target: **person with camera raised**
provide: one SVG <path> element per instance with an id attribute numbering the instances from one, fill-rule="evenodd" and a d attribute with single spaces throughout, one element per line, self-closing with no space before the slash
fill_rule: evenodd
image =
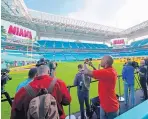
<path id="1" fill-rule="evenodd" d="M 84 103 L 85 101 L 86 109 L 86 116 L 89 117 L 90 115 L 89 116 L 90 112 L 89 99 L 89 91 L 91 79 L 90 77 L 82 73 L 83 69 L 83 65 L 81 64 L 78 65 L 78 71 L 80 71 L 76 74 L 74 82 L 74 85 L 77 86 L 77 93 L 80 106 L 81 118 L 81 119 L 85 119 L 84 110 Z"/>
<path id="2" fill-rule="evenodd" d="M 86 74 L 98 80 L 99 80 L 98 85 L 99 98 L 98 101 L 100 98 L 100 119 L 105 119 L 105 118 L 109 119 L 113 119 L 118 116 L 119 112 L 119 104 L 118 100 L 116 96 L 115 86 L 116 86 L 117 77 L 117 73 L 113 67 L 112 66 L 113 62 L 113 58 L 110 56 L 104 56 L 101 60 L 101 67 L 103 67 L 103 69 L 97 69 L 92 71 L 87 68 L 87 64 L 85 62 L 84 65 L 84 74 Z M 91 65 L 92 67 L 92 64 Z"/>
<path id="3" fill-rule="evenodd" d="M 145 66 L 145 60 L 141 60 L 139 70 L 138 71 L 140 79 L 140 84 L 142 88 L 144 95 L 144 100 L 147 100 L 148 98 L 147 86 L 146 85 L 147 81 L 147 77 L 146 73 L 147 75 L 147 70 Z"/>
<path id="4" fill-rule="evenodd" d="M 132 62 L 129 60 L 125 66 L 123 67 L 122 74 L 122 78 L 124 82 L 124 91 L 125 105 L 128 105 L 129 99 L 131 102 L 131 106 L 132 108 L 135 104 L 135 99 L 134 84 L 134 70 L 135 70 L 133 65 L 132 67 Z M 128 89 L 130 94 L 130 100 L 129 98 Z"/>

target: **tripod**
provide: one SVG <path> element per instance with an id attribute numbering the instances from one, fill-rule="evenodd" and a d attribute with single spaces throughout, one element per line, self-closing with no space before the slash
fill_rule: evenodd
<path id="1" fill-rule="evenodd" d="M 135 73 L 137 74 L 137 78 L 134 74 L 134 79 L 136 80 L 137 84 L 138 84 L 136 89 L 142 89 L 140 82 L 139 83 L 140 78 L 138 74 L 139 73 Z"/>
<path id="2" fill-rule="evenodd" d="M 10 105 L 11 106 L 12 106 L 12 102 L 13 98 L 10 98 L 10 95 L 5 91 L 3 92 L 1 92 L 1 96 L 3 96 L 3 94 L 6 98 L 7 99 L 2 99 L 1 102 L 3 102 L 8 101 Z"/>
<path id="3" fill-rule="evenodd" d="M 118 75 L 118 80 L 119 92 L 119 99 L 117 99 L 121 102 L 124 102 L 126 100 L 121 96 L 121 92 L 120 83 L 120 77 Z"/>

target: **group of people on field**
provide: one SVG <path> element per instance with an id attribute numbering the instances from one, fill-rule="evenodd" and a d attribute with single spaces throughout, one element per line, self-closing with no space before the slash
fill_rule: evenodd
<path id="1" fill-rule="evenodd" d="M 65 119 L 66 117 L 63 107 L 70 104 L 72 99 L 70 94 L 65 83 L 62 79 L 57 78 L 54 76 L 50 76 L 50 70 L 48 66 L 46 65 L 41 65 L 41 66 L 30 69 L 28 75 L 28 79 L 21 83 L 17 88 L 11 111 L 11 119 L 41 119 L 40 115 L 46 119 Z M 117 73 L 115 69 L 113 67 L 113 58 L 110 56 L 104 56 L 101 60 L 101 65 L 100 63 L 97 69 L 93 66 L 92 62 L 86 63 L 88 62 L 84 62 L 84 64 L 79 64 L 78 67 L 78 72 L 75 77 L 74 81 L 74 85 L 77 86 L 77 93 L 80 106 L 81 118 L 82 119 L 89 118 L 90 116 L 89 94 L 91 78 L 93 78 L 98 81 L 98 99 L 100 103 L 100 113 L 99 115 L 100 119 L 113 119 L 119 115 L 119 102 L 116 95 L 116 90 L 115 90 L 117 79 Z M 127 73 L 130 67 L 126 66 L 125 67 L 123 71 L 123 79 L 125 82 L 125 89 L 126 91 L 129 87 L 132 95 L 132 90 L 131 86 L 127 84 L 128 82 L 133 83 L 133 81 L 127 79 L 129 78 L 133 78 L 133 74 L 127 78 L 125 74 L 125 72 Z M 85 115 L 84 106 L 84 102 L 86 105 L 86 117 Z M 91 71 L 89 67 L 87 66 L 92 66 L 92 70 Z M 57 111 L 51 111 L 55 109 L 52 108 L 57 108 Z M 133 107 L 134 105 L 134 99 L 132 99 L 133 103 Z M 127 104 L 127 97 L 126 99 L 125 104 Z M 50 102 L 48 98 L 47 98 L 49 95 L 50 99 Z M 48 100 L 51 104 L 47 104 Z M 125 98 L 126 96 L 127 95 L 125 90 Z M 137 71 L 142 72 L 140 69 Z M 143 76 L 143 73 L 140 75 Z M 31 117 L 33 118 L 28 118 Z"/>

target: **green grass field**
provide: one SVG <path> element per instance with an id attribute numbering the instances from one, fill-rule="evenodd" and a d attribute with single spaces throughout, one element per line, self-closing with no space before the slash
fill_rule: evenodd
<path id="1" fill-rule="evenodd" d="M 73 85 L 74 77 L 78 70 L 77 69 L 77 65 L 83 62 L 61 62 L 63 63 L 58 63 L 58 67 L 56 71 L 56 77 L 57 77 L 65 81 L 67 85 Z M 10 75 L 11 75 L 13 79 L 7 82 L 5 89 L 9 93 L 11 97 L 14 97 L 16 90 L 16 88 L 20 82 L 21 82 L 27 78 L 27 75 L 28 71 L 19 71 L 15 72 L 11 72 Z M 76 87 L 71 89 L 70 93 L 72 97 L 71 108 L 71 112 L 73 113 L 79 111 L 79 106 L 77 98 Z M 1 111 L 2 119 L 8 119 L 10 118 L 10 114 L 11 110 L 10 105 L 9 106 L 8 102 L 4 102 L 2 103 L 1 104 Z M 90 89 L 90 98 L 97 96 L 98 92 L 98 87 L 97 82 L 93 83 L 92 82 Z M 122 70 L 123 64 L 119 63 L 114 63 L 114 66 L 120 76 Z M 121 80 L 121 92 L 123 95 L 123 83 Z M 117 82 L 116 88 L 116 92 L 118 95 L 119 91 L 118 88 L 118 84 Z M 68 113 L 68 106 L 64 108 L 67 115 Z M 100 62 L 94 62 L 94 65 L 97 67 L 99 63 Z"/>

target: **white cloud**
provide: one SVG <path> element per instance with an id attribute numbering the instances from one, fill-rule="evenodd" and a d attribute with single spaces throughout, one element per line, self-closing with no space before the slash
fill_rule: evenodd
<path id="1" fill-rule="evenodd" d="M 69 17 L 81 20 L 83 20 L 100 24 L 109 25 L 107 26 L 112 26 L 125 29 L 142 22 L 146 20 L 148 20 L 148 16 L 147 11 L 148 0 L 84 0 L 84 7 L 78 11 L 76 12 L 71 13 L 68 15 Z"/>

